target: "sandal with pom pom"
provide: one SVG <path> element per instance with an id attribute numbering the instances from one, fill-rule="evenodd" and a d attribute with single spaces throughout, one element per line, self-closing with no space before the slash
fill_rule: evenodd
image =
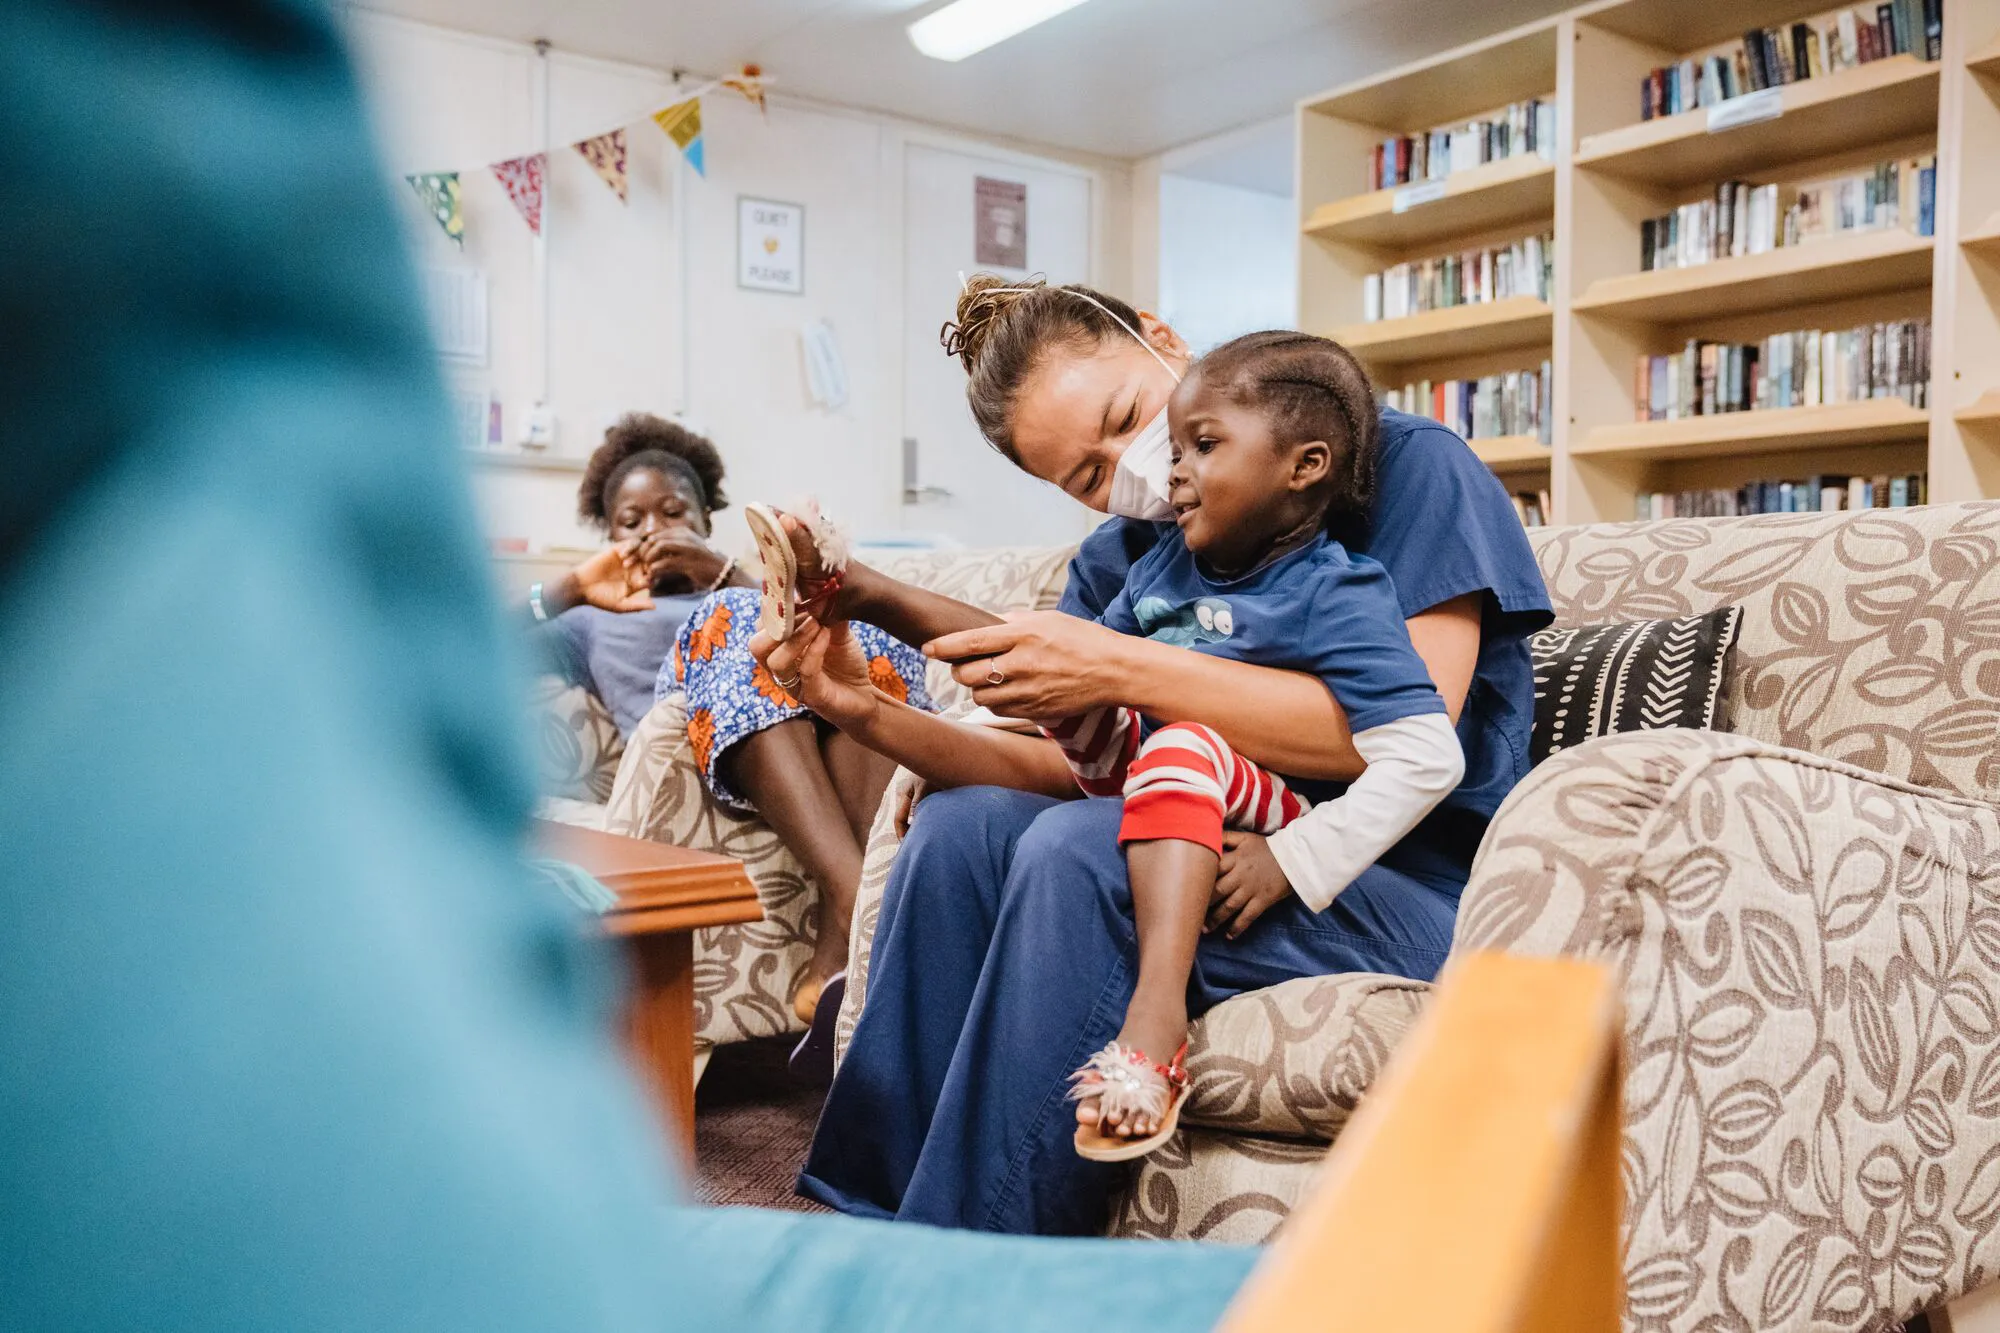
<path id="1" fill-rule="evenodd" d="M 1098 1099 L 1099 1124 L 1078 1126 L 1073 1140 L 1078 1155 L 1094 1161 L 1117 1162 L 1143 1157 L 1166 1143 L 1173 1136 L 1190 1081 L 1184 1065 L 1188 1046 L 1183 1040 L 1169 1064 L 1155 1064 L 1142 1050 L 1124 1047 L 1114 1040 L 1096 1053 L 1071 1078 L 1070 1100 Z M 1106 1131 L 1104 1125 L 1113 1113 L 1124 1119 L 1138 1113 L 1150 1117 L 1157 1128 L 1141 1138 Z"/>
<path id="2" fill-rule="evenodd" d="M 758 629 L 780 642 L 789 638 L 796 628 L 800 608 L 811 609 L 815 603 L 822 603 L 840 588 L 849 560 L 849 542 L 836 526 L 822 514 L 816 502 L 807 499 L 789 515 L 809 537 L 818 556 L 819 574 L 803 580 L 784 512 L 760 503 L 746 504 L 743 516 L 756 544 L 764 571 Z"/>

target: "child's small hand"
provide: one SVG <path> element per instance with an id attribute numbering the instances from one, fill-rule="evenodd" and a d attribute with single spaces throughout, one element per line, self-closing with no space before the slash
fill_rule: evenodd
<path id="1" fill-rule="evenodd" d="M 1224 929 L 1228 938 L 1236 938 L 1276 903 L 1293 891 L 1288 879 L 1262 836 L 1246 832 L 1226 831 L 1220 867 L 1205 928 L 1208 933 Z"/>

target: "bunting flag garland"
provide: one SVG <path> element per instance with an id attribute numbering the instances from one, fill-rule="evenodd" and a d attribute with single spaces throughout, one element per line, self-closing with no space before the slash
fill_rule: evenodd
<path id="1" fill-rule="evenodd" d="M 698 175 L 705 177 L 705 160 L 700 98 L 698 96 L 669 106 L 653 114 L 653 119 L 669 136 Z"/>
<path id="2" fill-rule="evenodd" d="M 741 66 L 737 74 L 719 79 L 719 86 L 733 90 L 746 98 L 762 113 L 768 114 L 765 90 L 765 80 L 760 66 L 754 63 L 747 63 Z"/>
<path id="3" fill-rule="evenodd" d="M 679 70 L 674 77 L 682 99 L 651 114 L 651 119 L 665 132 L 697 174 L 706 177 L 705 142 L 701 98 L 722 87 L 742 96 L 768 117 L 766 77 L 760 66 L 749 62 L 727 77 L 711 77 L 688 89 Z M 487 165 L 534 235 L 541 236 L 547 195 L 548 155 L 544 150 Z M 461 198 L 461 177 L 458 171 L 412 173 L 404 177 L 451 243 L 463 250 L 465 229 Z M 627 126 L 571 144 L 622 202 L 629 202 Z"/>
<path id="4" fill-rule="evenodd" d="M 462 214 L 459 172 L 413 174 L 406 177 L 422 203 L 451 241 L 462 250 L 464 227 Z"/>
<path id="5" fill-rule="evenodd" d="M 590 164 L 604 182 L 612 188 L 622 202 L 628 200 L 627 151 L 625 131 L 619 128 L 572 145 Z"/>
<path id="6" fill-rule="evenodd" d="M 493 164 L 489 168 L 498 179 L 534 235 L 541 235 L 545 176 L 547 157 L 545 153 L 537 153 Z"/>

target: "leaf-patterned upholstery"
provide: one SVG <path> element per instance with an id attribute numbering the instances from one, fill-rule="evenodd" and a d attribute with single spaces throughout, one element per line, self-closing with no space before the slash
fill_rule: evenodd
<path id="1" fill-rule="evenodd" d="M 2000 502 L 1892 511 L 1623 524 L 1537 531 L 1532 537 L 1562 625 L 1686 615 L 1741 604 L 1744 621 L 1728 679 L 1730 733 L 1663 732 L 1604 737 L 1565 751 L 1531 772 L 1495 818 L 1464 897 L 1454 948 L 1603 957 L 1624 975 L 1627 1328 L 1635 1330 L 1874 1328 L 2000 1277 L 2000 742 Z M 1265 1239 L 1310 1184 L 1318 1159 L 1422 1006 L 1427 987 L 1383 976 L 1303 979 L 1218 1006 L 1191 1034 L 1192 1095 L 1179 1141 L 1135 1170 L 1113 1218 L 1115 1234 L 1248 1241 Z M 884 815 L 871 847 L 863 894 L 877 896 L 895 852 L 895 825 Z M 865 936 L 857 913 L 857 962 L 865 973 Z M 866 986 L 849 993 L 848 1029 Z"/>

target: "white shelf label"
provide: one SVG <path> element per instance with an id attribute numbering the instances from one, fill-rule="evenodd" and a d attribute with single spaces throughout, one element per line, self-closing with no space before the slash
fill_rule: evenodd
<path id="1" fill-rule="evenodd" d="M 1393 196 L 1392 209 L 1393 214 L 1400 214 L 1420 205 L 1436 201 L 1444 197 L 1447 190 L 1447 181 L 1441 179 L 1418 183 L 1398 189 Z"/>
<path id="2" fill-rule="evenodd" d="M 1773 87 L 1751 92 L 1709 107 L 1706 129 L 1711 134 L 1778 118 L 1783 110 L 1781 88 Z"/>

